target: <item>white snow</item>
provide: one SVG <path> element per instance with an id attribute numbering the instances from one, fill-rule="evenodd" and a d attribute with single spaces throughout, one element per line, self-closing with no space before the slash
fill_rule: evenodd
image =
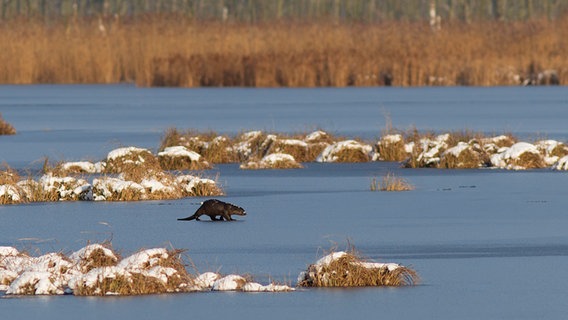
<path id="1" fill-rule="evenodd" d="M 360 262 L 359 265 L 369 269 L 383 269 L 385 268 L 389 270 L 389 271 L 393 271 L 401 267 L 399 264 L 395 263 L 386 263 L 368 262 Z"/>
<path id="2" fill-rule="evenodd" d="M 82 179 L 77 179 L 73 177 L 56 177 L 51 173 L 46 173 L 38 181 L 44 190 L 51 191 L 56 191 L 59 196 L 59 201 L 72 200 L 92 200 L 93 198 L 92 186 L 86 181 Z"/>
<path id="3" fill-rule="evenodd" d="M 6 256 L 15 256 L 19 254 L 19 252 L 16 248 L 5 246 L 0 246 L 0 258 Z"/>
<path id="4" fill-rule="evenodd" d="M 145 178 L 140 183 L 140 185 L 146 189 L 149 193 L 164 192 L 170 193 L 171 192 L 175 192 L 175 187 L 170 184 L 171 185 L 167 185 L 163 182 L 169 183 L 165 181 L 159 181 L 155 178 L 151 179 Z"/>
<path id="5" fill-rule="evenodd" d="M 72 262 L 76 264 L 81 264 L 81 262 L 86 260 L 90 258 L 93 253 L 97 251 L 103 253 L 103 255 L 113 260 L 114 261 L 118 261 L 117 256 L 109 249 L 99 244 L 92 244 L 72 253 L 69 257 Z"/>
<path id="6" fill-rule="evenodd" d="M 403 140 L 401 135 L 399 134 L 390 134 L 392 135 L 387 135 L 383 136 L 380 140 L 380 142 L 388 144 L 393 144 L 399 142 L 400 142 Z"/>
<path id="7" fill-rule="evenodd" d="M 232 274 L 224 277 L 215 281 L 213 284 L 212 289 L 214 291 L 233 291 L 241 289 L 243 285 L 247 282 L 245 278 L 239 275 L 237 275 Z"/>
<path id="8" fill-rule="evenodd" d="M 180 185 L 185 192 L 189 194 L 193 194 L 194 192 L 194 188 L 198 186 L 200 184 L 211 184 L 215 185 L 217 183 L 216 182 L 210 179 L 205 178 L 201 178 L 191 175 L 181 175 L 176 178 L 176 182 Z"/>
<path id="9" fill-rule="evenodd" d="M 434 139 L 424 138 L 420 139 L 420 146 L 423 151 L 418 155 L 417 160 L 427 165 L 431 165 L 436 164 L 440 162 L 440 156 L 442 151 L 448 147 L 447 143 L 446 143 L 450 136 L 449 133 L 437 135 Z"/>
<path id="10" fill-rule="evenodd" d="M 136 253 L 120 261 L 116 268 L 123 269 L 129 271 L 138 271 L 146 269 L 153 266 L 157 265 L 160 260 L 168 258 L 168 251 L 164 248 L 156 248 L 152 249 L 147 249 Z"/>
<path id="11" fill-rule="evenodd" d="M 150 151 L 146 149 L 142 148 L 133 147 L 132 146 L 130 147 L 117 148 L 109 152 L 107 156 L 107 160 L 114 160 L 118 158 L 126 157 L 132 153 L 150 153 Z"/>
<path id="12" fill-rule="evenodd" d="M 322 152 L 316 159 L 317 162 L 337 162 L 338 158 L 337 154 L 345 149 L 350 149 L 359 150 L 371 157 L 372 149 L 370 145 L 360 143 L 354 140 L 346 140 L 344 141 L 337 142 L 325 148 Z"/>
<path id="13" fill-rule="evenodd" d="M 161 157 L 183 158 L 187 158 L 191 161 L 196 162 L 200 161 L 201 157 L 201 155 L 195 152 L 190 150 L 183 146 L 171 146 L 173 147 L 168 147 L 163 150 L 163 151 L 158 153 L 158 156 Z"/>
<path id="14" fill-rule="evenodd" d="M 65 170 L 76 169 L 78 168 L 81 172 L 92 173 L 99 173 L 102 171 L 96 171 L 101 169 L 100 164 L 98 167 L 94 164 L 90 162 L 86 161 L 80 161 L 76 162 L 67 162 L 62 164 L 62 169 Z"/>
<path id="15" fill-rule="evenodd" d="M 348 254 L 347 253 L 343 251 L 339 251 L 337 252 L 333 252 L 323 257 L 316 261 L 317 262 L 313 265 L 320 267 L 328 265 L 334 261 L 339 259 L 344 256 Z"/>
<path id="16" fill-rule="evenodd" d="M 568 170 L 568 155 L 559 159 L 557 163 L 555 165 L 554 163 L 553 169 L 558 170 Z"/>
<path id="17" fill-rule="evenodd" d="M 325 132 L 320 130 L 318 130 L 309 134 L 305 137 L 305 141 L 309 142 L 313 142 L 327 137 L 329 135 Z"/>
<path id="18" fill-rule="evenodd" d="M 204 273 L 199 275 L 195 280 L 195 284 L 200 290 L 209 288 L 209 289 L 213 287 L 214 283 L 221 277 L 219 274 L 212 272 L 206 272 Z"/>
<path id="19" fill-rule="evenodd" d="M 22 198 L 18 189 L 14 185 L 10 185 L 8 184 L 6 185 L 0 185 L 0 197 L 6 197 L 12 201 L 17 202 L 21 201 Z"/>
<path id="20" fill-rule="evenodd" d="M 451 154 L 456 157 L 459 157 L 462 152 L 470 148 L 469 144 L 464 142 L 459 142 L 456 146 L 449 148 L 445 151 L 445 154 Z"/>
<path id="21" fill-rule="evenodd" d="M 309 145 L 305 142 L 301 140 L 295 139 L 279 139 L 278 142 L 285 145 L 297 146 L 305 148 L 309 147 L 307 146 Z"/>
<path id="22" fill-rule="evenodd" d="M 115 194 L 119 194 L 126 190 L 130 189 L 136 192 L 143 194 L 145 193 L 145 188 L 141 185 L 132 181 L 127 181 L 122 179 L 110 177 L 103 177 L 99 178 L 93 179 L 93 186 L 94 200 L 97 201 L 105 200 L 111 197 Z"/>
<path id="23" fill-rule="evenodd" d="M 343 251 L 337 251 L 339 252 L 334 252 L 327 255 L 319 259 L 314 265 L 319 269 L 323 267 L 328 265 L 334 261 L 339 259 L 349 254 Z M 366 262 L 360 261 L 362 262 L 354 262 L 365 268 L 376 269 L 386 268 L 390 271 L 394 270 L 400 267 L 400 265 L 395 263 L 384 263 L 370 262 Z"/>
<path id="24" fill-rule="evenodd" d="M 535 145 L 525 142 L 519 142 L 509 147 L 504 147 L 498 150 L 498 153 L 494 154 L 489 158 L 493 166 L 500 168 L 514 169 L 515 170 L 522 169 L 526 169 L 524 167 L 516 165 L 513 162 L 520 159 L 521 156 L 525 153 L 531 153 L 539 155 L 541 154 Z"/>
<path id="25" fill-rule="evenodd" d="M 277 284 L 262 285 L 258 283 L 254 282 L 247 282 L 241 289 L 241 291 L 246 292 L 282 292 L 295 291 L 295 289 L 290 287 L 286 285 L 275 285 Z"/>
<path id="26" fill-rule="evenodd" d="M 63 294 L 64 290 L 59 287 L 60 283 L 55 279 L 53 277 L 52 273 L 48 272 L 32 271 L 26 271 L 18 276 L 10 285 L 5 294 L 29 294 L 28 290 L 33 289 L 33 293 L 37 295 Z"/>

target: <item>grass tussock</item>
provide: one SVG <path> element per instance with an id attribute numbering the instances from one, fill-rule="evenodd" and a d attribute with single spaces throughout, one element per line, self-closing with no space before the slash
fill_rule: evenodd
<path id="1" fill-rule="evenodd" d="M 16 131 L 14 127 L 3 119 L 2 115 L 0 113 L 0 135 L 12 135 L 16 134 Z"/>
<path id="2" fill-rule="evenodd" d="M 405 148 L 405 143 L 401 135 L 389 135 L 388 138 L 383 137 L 377 144 L 377 149 L 380 155 L 380 158 L 385 161 L 394 161 L 398 162 L 407 159 L 409 155 L 408 154 Z"/>
<path id="3" fill-rule="evenodd" d="M 405 179 L 397 176 L 392 173 L 388 173 L 380 179 L 374 177 L 371 182 L 370 189 L 372 191 L 407 191 L 414 190 L 414 186 Z"/>
<path id="4" fill-rule="evenodd" d="M 204 161 L 195 161 L 187 157 L 178 157 L 158 156 L 160 167 L 165 170 L 202 170 L 211 169 L 212 167 L 208 162 Z"/>
<path id="5" fill-rule="evenodd" d="M 181 292 L 189 288 L 193 282 L 193 278 L 186 270 L 181 257 L 182 250 L 168 250 L 165 255 L 158 255 L 154 257 L 149 257 L 148 261 L 141 265 L 127 266 L 122 269 L 112 269 L 112 267 L 117 267 L 117 261 L 107 261 L 111 264 L 100 267 L 110 267 L 106 273 L 104 271 L 99 275 L 94 283 L 81 282 L 73 290 L 73 295 L 86 296 L 123 295 L 140 295 L 166 293 Z M 163 272 L 166 270 L 171 270 L 157 277 L 155 272 L 147 272 L 158 268 Z M 91 271 L 106 270 L 102 268 Z"/>
<path id="6" fill-rule="evenodd" d="M 160 172 L 161 170 L 160 164 L 156 156 L 148 150 L 134 147 L 129 147 L 127 148 L 121 148 L 111 151 L 107 157 L 106 162 L 106 173 L 123 173 L 127 180 L 137 181 L 142 180 L 139 178 L 146 176 L 150 172 Z"/>
<path id="7" fill-rule="evenodd" d="M 521 154 L 518 159 L 514 159 L 511 163 L 511 165 L 518 167 L 522 167 L 528 169 L 534 169 L 543 168 L 546 166 L 542 156 L 539 154 L 528 152 L 524 152 L 526 153 Z"/>
<path id="8" fill-rule="evenodd" d="M 469 169 L 478 168 L 482 166 L 487 160 L 484 161 L 481 154 L 477 152 L 470 148 L 467 148 L 459 153 L 456 157 L 456 154 L 445 152 L 438 166 L 439 168 L 452 169 Z"/>
<path id="9" fill-rule="evenodd" d="M 368 153 L 363 150 L 359 149 L 349 148 L 344 148 L 333 154 L 336 158 L 335 162 L 355 163 L 368 162 L 370 161 L 370 157 Z"/>
<path id="10" fill-rule="evenodd" d="M 235 23 L 229 25 L 213 22 L 193 23 L 180 16 L 147 15 L 144 19 L 123 20 L 111 18 L 50 21 L 49 26 L 41 20 L 28 19 L 24 24 L 18 19 L 7 20 L 0 25 L 0 83 L 30 84 L 35 83 L 114 83 L 132 81 L 141 86 L 177 86 L 181 87 L 222 86 L 272 87 L 361 86 L 391 85 L 398 86 L 467 85 L 487 86 L 553 82 L 565 85 L 568 78 L 568 66 L 563 53 L 567 51 L 567 19 L 535 20 L 528 22 L 495 22 L 487 21 L 467 23 L 451 22 L 434 33 L 426 22 L 391 21 L 371 24 L 343 23 L 291 23 L 285 21 L 252 25 Z M 545 81 L 549 74 L 554 81 Z"/>
<path id="11" fill-rule="evenodd" d="M 297 284 L 302 287 L 352 287 L 375 286 L 408 286 L 417 284 L 420 280 L 416 271 L 407 267 L 391 264 L 383 264 L 367 263 L 356 251 L 350 251 L 326 264 L 313 264 L 309 266 L 306 272 L 306 277 Z"/>

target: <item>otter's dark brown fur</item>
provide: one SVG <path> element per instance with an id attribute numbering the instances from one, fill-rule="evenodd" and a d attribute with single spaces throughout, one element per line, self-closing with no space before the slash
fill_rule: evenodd
<path id="1" fill-rule="evenodd" d="M 211 199 L 203 202 L 202 204 L 193 215 L 186 218 L 181 218 L 177 220 L 187 221 L 192 220 L 200 220 L 199 217 L 205 215 L 209 216 L 212 221 L 233 221 L 231 215 L 241 215 L 243 216 L 247 214 L 244 209 L 238 206 L 215 199 Z"/>

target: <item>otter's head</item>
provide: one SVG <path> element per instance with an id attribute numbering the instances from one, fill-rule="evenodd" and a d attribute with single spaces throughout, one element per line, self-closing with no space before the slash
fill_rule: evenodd
<path id="1" fill-rule="evenodd" d="M 246 211 L 242 208 L 238 206 L 232 205 L 231 204 L 230 213 L 230 214 L 235 215 L 239 215 L 244 216 L 246 215 Z"/>

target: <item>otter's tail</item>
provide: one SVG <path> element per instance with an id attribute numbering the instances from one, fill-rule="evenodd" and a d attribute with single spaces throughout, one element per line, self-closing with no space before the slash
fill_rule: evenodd
<path id="1" fill-rule="evenodd" d="M 183 221 L 188 221 L 193 220 L 197 218 L 197 217 L 194 213 L 194 215 L 184 218 L 179 218 L 176 220 Z"/>

